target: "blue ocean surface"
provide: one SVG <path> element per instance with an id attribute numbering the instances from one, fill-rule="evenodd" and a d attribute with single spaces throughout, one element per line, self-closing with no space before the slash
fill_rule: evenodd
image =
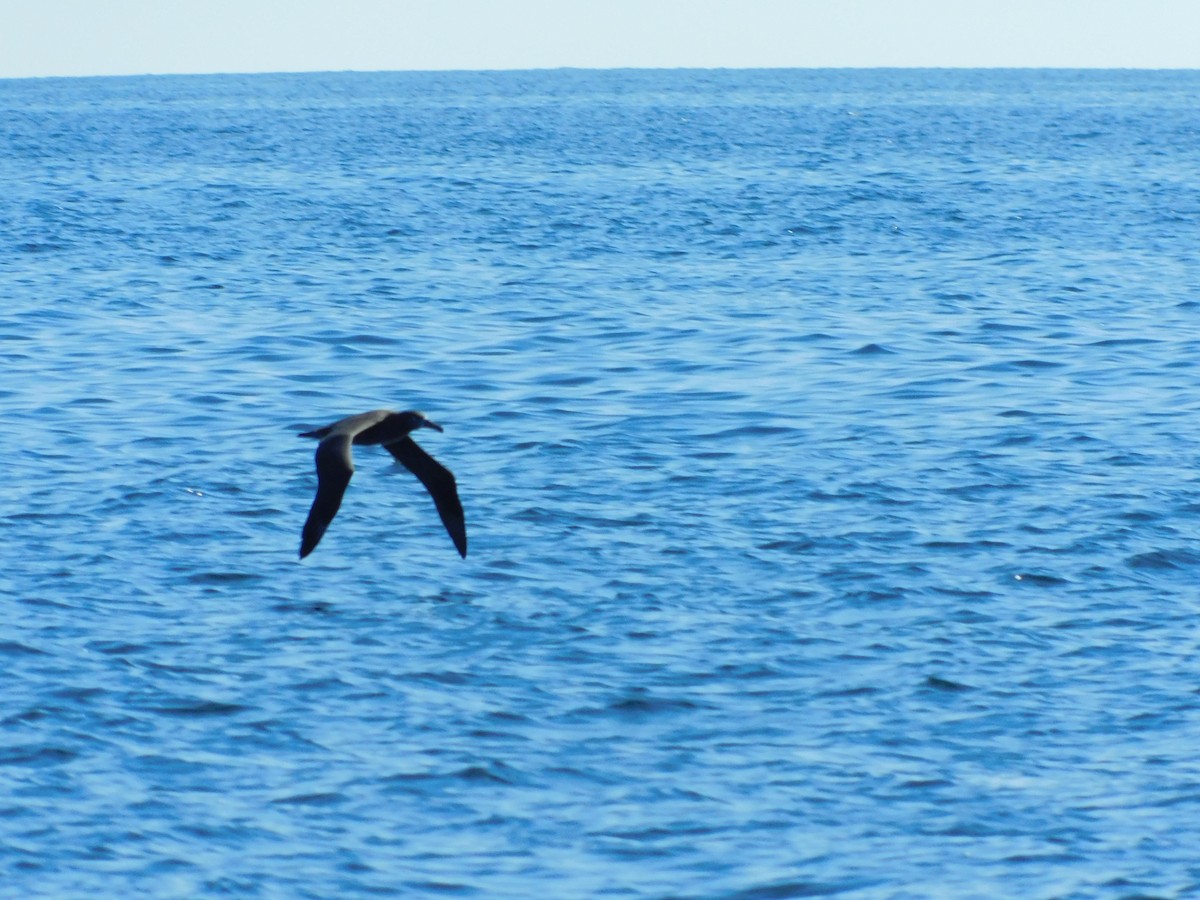
<path id="1" fill-rule="evenodd" d="M 481 898 L 1176 897 L 1200 891 L 1200 71 L 573 71 L 537 72 L 202 76 L 0 81 L 0 897 L 477 897 Z M 460 560 L 419 483 L 381 448 L 361 446 L 343 508 L 314 554 L 298 562 L 299 534 L 315 490 L 314 445 L 296 434 L 370 408 L 421 409 L 446 429 L 417 439 L 458 477 L 471 548 Z"/>

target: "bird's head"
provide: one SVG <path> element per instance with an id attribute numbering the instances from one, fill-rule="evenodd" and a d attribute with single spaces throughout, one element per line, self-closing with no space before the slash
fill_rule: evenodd
<path id="1" fill-rule="evenodd" d="M 423 413 L 416 411 L 410 410 L 399 413 L 398 415 L 404 418 L 406 424 L 410 430 L 414 431 L 420 428 L 429 428 L 442 433 L 444 429 L 441 426 L 427 418 Z"/>

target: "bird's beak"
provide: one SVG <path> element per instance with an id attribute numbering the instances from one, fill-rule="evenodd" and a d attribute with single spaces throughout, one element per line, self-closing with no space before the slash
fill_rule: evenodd
<path id="1" fill-rule="evenodd" d="M 439 432 L 443 432 L 444 431 L 443 427 L 436 423 L 428 419 L 424 419 L 422 423 L 422 427 L 430 428 Z"/>

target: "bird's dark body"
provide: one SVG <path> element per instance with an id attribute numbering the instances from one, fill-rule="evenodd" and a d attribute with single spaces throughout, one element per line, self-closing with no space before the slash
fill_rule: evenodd
<path id="1" fill-rule="evenodd" d="M 379 445 L 403 438 L 414 430 L 407 421 L 395 422 L 385 418 L 352 435 L 352 443 L 356 445 Z M 309 432 L 302 433 L 300 437 L 309 437 L 323 439 L 329 436 L 335 429 L 342 430 L 341 426 L 374 414 L 373 412 L 349 417 L 331 425 Z M 420 424 L 415 427 L 428 427 Z M 397 417 L 401 415 L 392 413 Z"/>
<path id="2" fill-rule="evenodd" d="M 420 480 L 434 500 L 440 516 L 460 555 L 466 557 L 467 543 L 464 517 L 454 476 L 423 450 L 408 435 L 417 428 L 428 427 L 441 432 L 442 428 L 415 411 L 396 412 L 376 410 L 345 418 L 327 426 L 300 435 L 320 440 L 315 456 L 318 479 L 317 493 L 302 532 L 300 559 L 306 557 L 317 545 L 339 509 L 354 470 L 351 445 L 382 445 Z"/>

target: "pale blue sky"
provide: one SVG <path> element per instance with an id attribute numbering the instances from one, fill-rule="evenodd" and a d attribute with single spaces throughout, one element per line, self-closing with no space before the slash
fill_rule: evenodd
<path id="1" fill-rule="evenodd" d="M 0 0 L 0 77 L 204 72 L 609 67 L 1019 66 L 1200 68 L 1200 0 Z"/>

